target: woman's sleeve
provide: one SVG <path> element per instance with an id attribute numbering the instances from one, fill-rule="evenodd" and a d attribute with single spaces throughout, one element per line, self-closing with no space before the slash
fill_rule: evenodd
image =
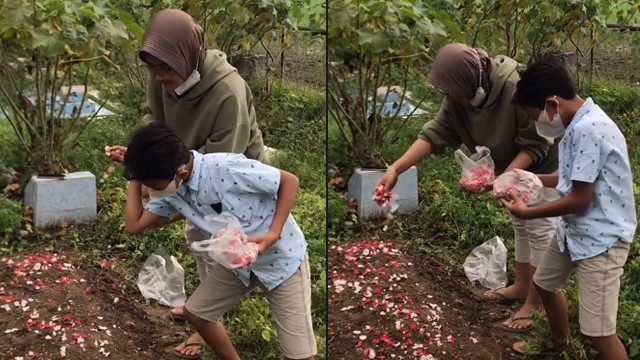
<path id="1" fill-rule="evenodd" d="M 448 148 L 458 148 L 461 144 L 461 140 L 454 126 L 454 115 L 449 107 L 448 101 L 445 97 L 435 119 L 428 122 L 424 125 L 420 134 L 419 133 L 419 138 L 432 144 L 436 154 L 441 153 Z"/>
<path id="2" fill-rule="evenodd" d="M 250 138 L 250 125 L 255 117 L 255 113 L 251 110 L 252 105 L 245 100 L 231 91 L 222 104 L 214 115 L 213 128 L 204 146 L 204 152 L 209 153 L 222 152 L 243 153 L 246 151 Z"/>

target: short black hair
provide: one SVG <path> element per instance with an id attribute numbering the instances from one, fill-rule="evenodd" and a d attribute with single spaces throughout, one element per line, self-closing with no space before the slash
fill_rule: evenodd
<path id="1" fill-rule="evenodd" d="M 512 100 L 515 105 L 526 106 L 543 109 L 546 101 L 550 96 L 558 96 L 564 99 L 572 99 L 577 95 L 575 87 L 565 66 L 553 56 L 548 56 L 545 58 L 535 62 L 519 73 L 521 78 L 517 84 L 515 93 Z"/>
<path id="2" fill-rule="evenodd" d="M 188 162 L 190 158 L 190 152 L 185 148 L 184 144 L 175 131 L 166 125 L 158 122 L 153 122 L 138 129 L 133 135 L 128 146 L 124 159 L 125 175 L 130 179 L 134 179 L 139 181 L 160 180 L 174 180 L 178 168 Z"/>

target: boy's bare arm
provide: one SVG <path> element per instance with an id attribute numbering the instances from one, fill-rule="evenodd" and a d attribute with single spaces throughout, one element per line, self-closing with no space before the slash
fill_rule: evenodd
<path id="1" fill-rule="evenodd" d="M 273 220 L 268 233 L 253 237 L 249 240 L 257 243 L 261 253 L 276 242 L 280 236 L 280 235 L 288 217 L 295 203 L 299 184 L 298 178 L 294 175 L 288 172 L 280 170 L 281 176 L 277 197 L 275 213 L 274 212 Z"/>
<path id="2" fill-rule="evenodd" d="M 277 196 L 276 208 L 272 223 L 270 227 L 270 231 L 280 234 L 289 215 L 295 203 L 299 186 L 299 181 L 296 176 L 288 172 L 281 170 L 281 179 Z"/>
<path id="3" fill-rule="evenodd" d="M 141 197 L 142 191 L 142 184 L 138 181 L 132 180 L 129 184 L 128 192 L 125 211 L 125 231 L 132 234 L 142 232 L 148 229 L 160 227 L 165 225 L 175 219 L 168 220 L 158 216 L 144 209 L 142 203 Z"/>

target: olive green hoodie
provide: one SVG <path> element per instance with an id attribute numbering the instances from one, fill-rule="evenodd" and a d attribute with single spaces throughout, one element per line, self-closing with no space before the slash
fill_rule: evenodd
<path id="1" fill-rule="evenodd" d="M 170 93 L 164 89 L 161 83 L 152 78 L 148 87 L 148 103 L 151 114 L 144 116 L 143 123 L 154 121 L 164 122 L 176 131 L 188 149 L 193 149 L 203 153 L 223 152 L 244 153 L 248 158 L 264 161 L 264 149 L 262 135 L 258 128 L 251 90 L 234 67 L 229 64 L 225 54 L 217 50 L 207 50 L 204 62 L 200 68 L 201 79 L 195 86 L 179 97 L 174 93 Z"/>
<path id="2" fill-rule="evenodd" d="M 548 140 L 538 134 L 533 120 L 518 106 L 512 104 L 512 98 L 520 77 L 517 71 L 519 63 L 505 56 L 498 56 L 491 61 L 490 83 L 492 84 L 486 103 L 480 108 L 466 108 L 445 98 L 435 119 L 425 124 L 418 137 L 433 144 L 435 153 L 441 153 L 447 148 L 457 148 L 464 145 L 473 152 L 476 146 L 489 147 L 496 169 L 496 176 L 503 172 L 521 150 L 533 157 L 534 163 L 526 170 L 536 173 L 551 173 L 557 170 L 558 165 L 557 142 L 550 146 Z"/>

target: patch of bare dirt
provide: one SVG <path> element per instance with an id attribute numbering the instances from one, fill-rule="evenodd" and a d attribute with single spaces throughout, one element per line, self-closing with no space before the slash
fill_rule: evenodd
<path id="1" fill-rule="evenodd" d="M 174 356 L 167 353 L 165 348 L 184 339 L 187 334 L 181 326 L 170 322 L 166 316 L 168 309 L 147 304 L 135 285 L 125 281 L 112 268 L 118 264 L 113 260 L 97 262 L 72 257 L 67 254 L 46 252 L 42 253 L 26 253 L 0 258 L 0 358 L 13 360 L 42 359 L 71 359 L 75 360 L 116 359 L 169 359 Z"/>
<path id="2" fill-rule="evenodd" d="M 510 314 L 511 308 L 484 300 L 468 281 L 460 269 L 452 269 L 436 256 L 431 254 L 413 252 L 388 242 L 366 241 L 330 247 L 328 283 L 329 321 L 328 347 L 332 359 L 418 359 L 422 360 L 441 359 L 515 359 L 523 357 L 511 351 L 511 346 L 519 336 L 502 330 L 496 325 Z"/>

